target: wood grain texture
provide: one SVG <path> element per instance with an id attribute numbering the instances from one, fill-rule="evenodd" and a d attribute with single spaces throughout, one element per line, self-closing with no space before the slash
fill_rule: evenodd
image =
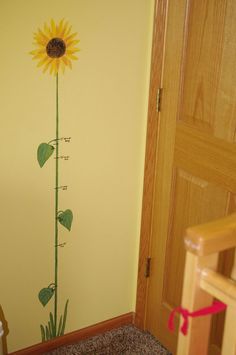
<path id="1" fill-rule="evenodd" d="M 236 9 L 232 1 L 223 0 L 221 1 L 199 1 L 193 0 L 188 2 L 188 37 L 186 43 L 184 65 L 183 88 L 181 98 L 180 120 L 204 131 L 214 136 L 225 140 L 231 142 L 235 141 L 235 128 L 236 124 L 235 113 L 235 108 L 232 99 L 236 94 L 235 79 L 236 81 L 236 72 L 231 68 L 235 65 L 236 45 L 236 40 L 235 36 L 236 26 L 235 18 L 236 14 Z"/>
<path id="2" fill-rule="evenodd" d="M 220 139 L 210 136 L 206 133 L 187 125 L 179 123 L 177 127 L 176 135 L 175 156 L 175 164 L 185 169 L 193 175 L 215 184 L 221 186 L 226 190 L 236 193 L 236 145 Z"/>
<path id="3" fill-rule="evenodd" d="M 163 59 L 163 51 L 165 31 L 166 6 L 167 4 L 165 0 L 156 0 L 155 5 L 155 12 L 153 34 L 151 71 L 149 95 L 149 105 L 147 127 L 145 162 L 144 180 L 141 227 L 138 274 L 137 291 L 136 310 L 135 325 L 143 329 L 145 326 L 147 289 L 148 280 L 145 276 L 146 266 L 146 260 L 149 255 L 150 243 L 150 238 L 152 226 L 153 199 L 154 191 L 155 172 L 156 162 L 156 150 L 158 139 L 158 133 L 159 115 L 156 109 L 156 101 L 158 88 L 161 88 L 161 82 Z"/>
<path id="4" fill-rule="evenodd" d="M 132 324 L 134 323 L 135 314 L 132 312 L 125 314 L 103 322 L 101 322 L 92 326 L 87 327 L 77 331 L 72 332 L 60 337 L 58 337 L 49 341 L 37 344 L 33 346 L 14 352 L 13 352 L 8 355 L 39 355 L 53 350 L 59 347 L 64 346 L 75 343 L 88 338 L 119 327 L 122 326 Z"/>
<path id="5" fill-rule="evenodd" d="M 191 228 L 188 228 L 186 232 L 185 243 L 186 248 L 193 253 L 200 256 L 209 254 L 217 252 L 236 247 L 236 213 L 221 219 Z"/>

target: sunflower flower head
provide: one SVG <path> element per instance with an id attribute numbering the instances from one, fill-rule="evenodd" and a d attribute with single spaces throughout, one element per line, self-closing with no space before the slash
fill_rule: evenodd
<path id="1" fill-rule="evenodd" d="M 80 50 L 76 47 L 80 40 L 76 39 L 77 33 L 72 33 L 69 24 L 62 19 L 57 25 L 53 19 L 52 19 L 49 27 L 45 22 L 43 30 L 39 29 L 34 35 L 34 43 L 32 43 L 38 47 L 36 49 L 30 52 L 34 60 L 38 60 L 37 67 L 42 67 L 44 74 L 48 69 L 51 74 L 56 75 L 60 70 L 64 73 L 66 67 L 72 68 L 72 60 L 76 60 L 79 58 L 74 54 Z"/>

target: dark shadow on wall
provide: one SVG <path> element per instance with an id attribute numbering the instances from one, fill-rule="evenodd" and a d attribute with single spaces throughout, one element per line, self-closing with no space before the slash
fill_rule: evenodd
<path id="1" fill-rule="evenodd" d="M 7 347 L 7 343 L 6 339 L 8 334 L 9 334 L 9 331 L 8 324 L 5 318 L 2 307 L 0 304 L 0 321 L 2 322 L 4 334 L 2 338 L 3 350 L 3 355 L 8 354 Z"/>

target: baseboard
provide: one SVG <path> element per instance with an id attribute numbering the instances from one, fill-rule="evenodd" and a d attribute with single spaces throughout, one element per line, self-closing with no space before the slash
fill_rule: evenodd
<path id="1" fill-rule="evenodd" d="M 10 355 L 40 355 L 46 352 L 51 351 L 59 347 L 75 343 L 81 340 L 97 335 L 106 331 L 114 329 L 121 326 L 130 324 L 134 324 L 135 313 L 132 312 L 125 314 L 96 324 L 82 329 L 77 331 L 72 332 L 60 337 L 58 337 L 49 341 L 37 344 L 33 346 L 8 354 Z"/>

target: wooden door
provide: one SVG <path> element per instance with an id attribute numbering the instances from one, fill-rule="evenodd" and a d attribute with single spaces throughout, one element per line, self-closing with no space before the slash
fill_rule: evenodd
<path id="1" fill-rule="evenodd" d="M 151 259 L 151 272 L 147 287 L 145 328 L 153 334 L 171 351 L 175 353 L 177 338 L 177 332 L 173 335 L 167 329 L 167 321 L 171 310 L 180 305 L 185 257 L 183 238 L 186 227 L 199 224 L 213 220 L 235 211 L 236 187 L 236 62 L 236 0 L 168 0 L 167 5 L 166 18 L 164 56 L 161 85 L 163 89 L 161 105 L 161 111 L 158 116 L 158 137 L 154 183 L 154 190 L 149 255 Z M 214 319 L 209 354 L 219 354 L 221 340 L 222 322 L 221 317 Z M 221 259 L 221 267 L 224 272 L 228 272 L 230 261 L 223 255 Z"/>

